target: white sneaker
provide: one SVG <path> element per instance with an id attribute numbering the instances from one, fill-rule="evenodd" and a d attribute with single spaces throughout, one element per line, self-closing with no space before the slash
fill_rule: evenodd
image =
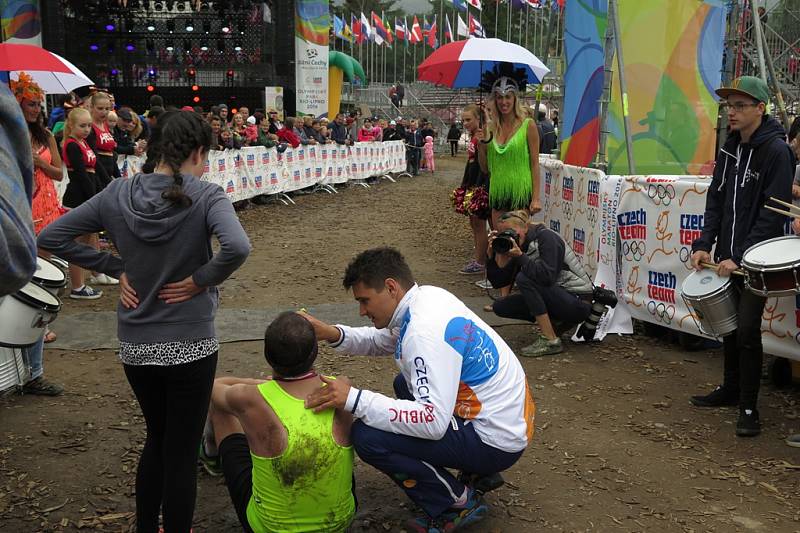
<path id="1" fill-rule="evenodd" d="M 475 283 L 479 288 L 487 290 L 488 289 L 492 289 L 493 287 L 491 283 L 488 279 L 482 279 L 480 280 L 475 282 Z"/>
<path id="2" fill-rule="evenodd" d="M 119 283 L 118 279 L 109 276 L 101 273 L 89 278 L 88 282 L 99 285 L 118 285 Z"/>

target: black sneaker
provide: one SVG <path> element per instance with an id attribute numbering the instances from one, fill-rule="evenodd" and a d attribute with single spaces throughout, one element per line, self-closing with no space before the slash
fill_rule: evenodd
<path id="1" fill-rule="evenodd" d="M 732 392 L 718 385 L 710 394 L 703 396 L 692 396 L 690 400 L 691 404 L 697 407 L 725 407 L 738 405 L 738 393 Z"/>
<path id="2" fill-rule="evenodd" d="M 761 431 L 761 427 L 759 417 L 758 409 L 741 409 L 736 426 L 736 435 L 742 437 L 751 437 L 759 435 Z"/>

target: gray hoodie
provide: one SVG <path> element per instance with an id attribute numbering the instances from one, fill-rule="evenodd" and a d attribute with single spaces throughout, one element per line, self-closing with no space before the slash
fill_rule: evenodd
<path id="1" fill-rule="evenodd" d="M 161 198 L 161 193 L 173 183 L 172 177 L 161 174 L 138 174 L 129 179 L 115 179 L 100 193 L 46 227 L 38 239 L 38 246 L 80 266 L 119 278 L 124 272 L 137 294 L 140 303 L 136 309 L 128 309 L 118 304 L 118 336 L 121 341 L 132 343 L 170 342 L 215 337 L 214 319 L 218 304 L 218 291 L 216 287 L 245 262 L 250 250 L 249 241 L 226 194 L 219 186 L 188 175 L 183 177 L 183 191 L 194 201 L 190 207 L 177 206 Z M 158 298 L 158 292 L 165 284 L 180 281 L 191 275 L 196 285 L 208 288 L 186 302 L 167 304 Z M 77 236 L 96 232 L 105 229 L 119 252 L 120 258 L 74 241 Z M 218 238 L 221 250 L 214 256 L 211 247 L 211 234 Z"/>

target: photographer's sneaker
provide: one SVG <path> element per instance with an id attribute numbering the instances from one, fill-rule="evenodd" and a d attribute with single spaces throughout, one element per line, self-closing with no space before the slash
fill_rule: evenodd
<path id="1" fill-rule="evenodd" d="M 91 277 L 87 281 L 90 283 L 98 285 L 118 285 L 119 283 L 118 279 L 109 276 L 101 273 Z"/>
<path id="2" fill-rule="evenodd" d="M 741 409 L 736 426 L 736 435 L 742 437 L 750 437 L 759 435 L 761 431 L 761 427 L 759 417 L 758 409 Z"/>
<path id="3" fill-rule="evenodd" d="M 448 533 L 468 527 L 485 518 L 488 514 L 489 509 L 488 506 L 476 491 L 469 489 L 468 497 L 466 503 L 461 506 L 453 507 L 447 510 L 439 516 L 435 518 L 425 516 L 416 518 L 409 521 L 407 525 L 410 530 L 419 533 Z"/>
<path id="4" fill-rule="evenodd" d="M 487 290 L 493 289 L 493 287 L 491 283 L 488 279 L 483 279 L 476 282 L 475 281 L 475 285 L 482 289 Z"/>
<path id="5" fill-rule="evenodd" d="M 485 267 L 481 264 L 474 260 L 465 265 L 459 272 L 459 273 L 468 275 L 473 274 L 479 274 L 485 272 Z"/>
<path id="6" fill-rule="evenodd" d="M 532 344 L 522 348 L 521 353 L 523 356 L 530 357 L 538 357 L 557 354 L 563 352 L 563 345 L 561 339 L 557 337 L 556 339 L 550 340 L 543 336 L 541 336 Z"/>

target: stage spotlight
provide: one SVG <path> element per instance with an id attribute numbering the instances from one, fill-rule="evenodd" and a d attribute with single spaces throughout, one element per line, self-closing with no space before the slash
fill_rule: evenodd
<path id="1" fill-rule="evenodd" d="M 95 52 L 99 50 L 99 46 L 98 45 L 93 43 L 94 44 L 90 44 L 89 48 L 90 50 Z"/>
<path id="2" fill-rule="evenodd" d="M 109 23 L 105 25 L 105 30 L 109 32 L 111 32 L 115 30 L 115 26 L 113 23 Z"/>
<path id="3" fill-rule="evenodd" d="M 201 51 L 208 51 L 209 48 L 207 44 L 204 43 L 200 48 Z"/>
<path id="4" fill-rule="evenodd" d="M 166 25 L 167 29 L 170 34 L 174 33 L 175 27 L 175 23 L 174 19 L 169 19 L 171 20 L 167 20 Z"/>
<path id="5" fill-rule="evenodd" d="M 149 92 L 153 92 L 155 89 L 156 88 L 152 85 L 148 85 L 146 88 L 147 91 Z"/>
<path id="6" fill-rule="evenodd" d="M 191 32 L 194 31 L 194 25 L 192 20 L 191 19 L 187 19 L 185 23 L 185 29 L 187 32 Z"/>
<path id="7" fill-rule="evenodd" d="M 153 21 L 148 21 L 147 24 L 146 29 L 151 32 L 154 31 L 155 31 L 155 25 Z"/>
<path id="8" fill-rule="evenodd" d="M 199 96 L 195 95 L 192 100 L 195 103 L 199 103 L 201 99 L 200 98 Z"/>
<path id="9" fill-rule="evenodd" d="M 245 27 L 246 27 L 244 22 L 239 22 L 238 25 L 238 27 L 240 35 L 244 35 L 245 33 Z"/>
<path id="10" fill-rule="evenodd" d="M 152 79 L 154 79 L 157 77 L 157 73 L 156 69 L 152 68 L 151 67 L 148 71 L 148 77 Z"/>
<path id="11" fill-rule="evenodd" d="M 133 52 L 135 49 L 135 45 L 132 43 L 127 43 L 125 49 L 126 47 L 126 51 L 131 52 Z"/>
<path id="12" fill-rule="evenodd" d="M 192 85 L 191 89 L 195 92 L 199 91 L 199 86 L 197 85 Z"/>
<path id="13" fill-rule="evenodd" d="M 114 68 L 112 70 L 111 68 L 110 75 L 113 77 L 118 75 L 119 73 L 118 69 Z"/>
<path id="14" fill-rule="evenodd" d="M 230 80 L 232 80 L 234 77 L 234 70 L 232 69 L 228 69 L 226 73 L 226 77 Z"/>
<path id="15" fill-rule="evenodd" d="M 242 48 L 241 43 L 236 43 L 234 47 L 234 50 L 237 51 L 237 52 L 242 50 Z"/>
<path id="16" fill-rule="evenodd" d="M 223 23 L 221 30 L 224 33 L 228 33 L 231 31 L 230 24 L 226 22 L 227 23 Z"/>
<path id="17" fill-rule="evenodd" d="M 165 49 L 170 52 L 174 50 L 174 45 L 173 41 L 169 40 L 167 42 L 166 40 L 166 45 Z"/>

